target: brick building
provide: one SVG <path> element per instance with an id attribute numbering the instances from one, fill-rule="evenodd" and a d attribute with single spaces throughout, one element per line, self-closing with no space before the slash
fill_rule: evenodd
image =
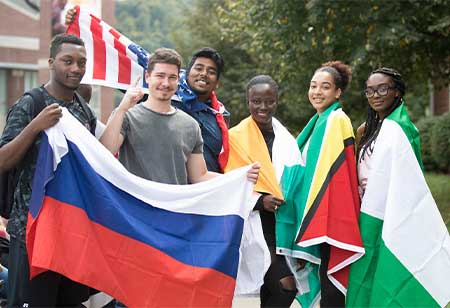
<path id="1" fill-rule="evenodd" d="M 25 91 L 46 82 L 49 77 L 48 67 L 49 45 L 52 37 L 51 30 L 51 22 L 52 0 L 0 0 L 0 131 L 3 130 L 5 117 L 8 109 Z M 94 87 L 93 96 L 91 104 L 100 119 L 105 122 L 114 107 L 114 90 L 106 87 Z M 95 0 L 101 10 L 101 18 L 109 24 L 114 25 L 115 0 Z"/>

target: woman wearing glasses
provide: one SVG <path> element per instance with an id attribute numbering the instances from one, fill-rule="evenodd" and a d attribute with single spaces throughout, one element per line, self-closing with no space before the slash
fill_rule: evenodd
<path id="1" fill-rule="evenodd" d="M 403 103 L 403 97 L 405 93 L 405 84 L 400 74 L 392 68 L 381 68 L 372 72 L 366 82 L 366 88 L 364 92 L 369 104 L 367 119 L 357 130 L 357 138 L 359 157 L 358 173 L 359 177 L 359 191 L 362 198 L 367 184 L 368 176 L 371 168 L 370 157 L 374 150 L 375 142 L 382 126 L 383 120 L 399 107 L 402 107 L 397 111 L 403 114 L 408 122 L 412 139 L 412 144 L 414 151 L 418 157 L 418 162 L 422 168 L 422 162 L 420 156 L 419 139 L 419 135 L 418 131 L 410 121 L 405 107 Z"/>
<path id="2" fill-rule="evenodd" d="M 346 307 L 389 307 L 395 305 L 404 307 L 413 306 L 417 307 L 444 306 L 448 303 L 449 296 L 448 281 L 450 274 L 450 237 L 427 185 L 422 170 L 418 130 L 410 120 L 404 101 L 405 85 L 401 75 L 395 70 L 390 68 L 381 68 L 372 72 L 366 82 L 365 94 L 369 107 L 366 122 L 358 130 L 362 136 L 358 146 L 358 170 L 361 201 L 360 227 L 366 254 L 351 267 Z"/>

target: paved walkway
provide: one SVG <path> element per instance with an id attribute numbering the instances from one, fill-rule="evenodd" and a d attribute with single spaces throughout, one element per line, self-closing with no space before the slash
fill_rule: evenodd
<path id="1" fill-rule="evenodd" d="M 256 308 L 260 307 L 260 304 L 259 297 L 235 297 L 233 301 L 233 308 Z M 295 300 L 293 304 L 292 303 L 291 308 L 301 308 L 301 307 L 296 300 Z"/>

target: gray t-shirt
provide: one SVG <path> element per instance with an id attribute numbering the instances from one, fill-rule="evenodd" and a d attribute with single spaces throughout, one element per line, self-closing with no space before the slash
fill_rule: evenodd
<path id="1" fill-rule="evenodd" d="M 173 112 L 168 114 L 163 114 L 155 112 L 147 108 L 143 104 L 139 104 L 130 109 L 126 114 L 122 126 L 121 133 L 124 137 L 124 141 L 120 149 L 119 155 L 119 159 L 128 171 L 138 176 L 154 181 L 169 184 L 188 184 L 186 163 L 191 154 L 203 154 L 203 141 L 198 123 L 188 115 L 182 111 L 177 109 Z"/>

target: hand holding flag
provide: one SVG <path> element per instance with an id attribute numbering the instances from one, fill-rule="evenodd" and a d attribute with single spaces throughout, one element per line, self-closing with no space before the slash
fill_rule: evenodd
<path id="1" fill-rule="evenodd" d="M 132 80 L 136 80 L 138 76 L 142 78 L 140 85 L 144 88 L 148 87 L 145 81 L 144 76 L 148 61 L 148 52 L 140 46 L 134 43 L 103 21 L 78 5 L 73 10 L 69 10 L 66 16 L 66 23 L 70 23 L 65 33 L 80 37 L 84 41 L 88 60 L 86 68 L 86 72 L 81 82 L 83 83 L 101 85 L 126 90 L 131 86 Z"/>
<path id="2" fill-rule="evenodd" d="M 27 245 L 31 278 L 46 270 L 55 271 L 73 280 L 92 287 L 110 295 L 131 307 L 231 307 L 237 276 L 239 257 L 239 250 L 245 218 L 251 213 L 254 204 L 251 199 L 253 186 L 246 178 L 248 166 L 202 183 L 190 185 L 172 185 L 153 182 L 137 177 L 129 172 L 63 107 L 63 116 L 58 124 L 43 132 L 27 226 Z"/>

